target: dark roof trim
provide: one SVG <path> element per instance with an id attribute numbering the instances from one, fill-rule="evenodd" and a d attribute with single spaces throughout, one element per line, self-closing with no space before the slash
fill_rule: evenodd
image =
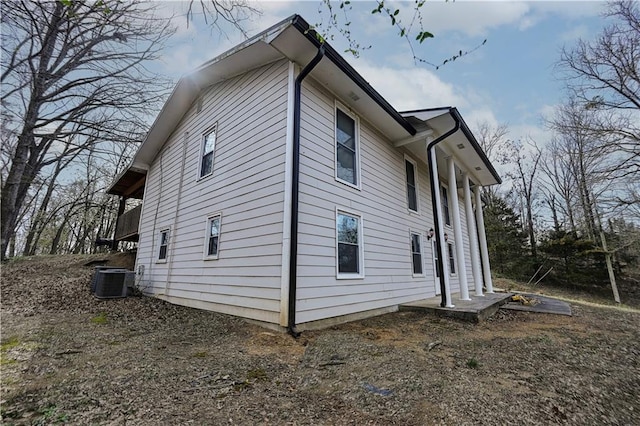
<path id="1" fill-rule="evenodd" d="M 446 106 L 442 107 L 438 107 L 419 109 L 415 110 L 401 111 L 401 114 L 416 113 L 420 112 L 435 111 L 441 110 L 445 111 L 449 111 L 454 107 L 449 106 Z"/>
<path id="2" fill-rule="evenodd" d="M 457 108 L 453 107 L 454 108 L 450 108 L 450 113 L 456 116 L 461 123 L 461 129 L 470 142 L 472 146 L 477 153 L 488 168 L 490 172 L 500 185 L 502 181 L 499 175 L 481 147 L 480 146 L 475 137 L 468 127 L 466 123 L 462 118 Z"/>
<path id="3" fill-rule="evenodd" d="M 308 23 L 299 15 L 294 15 L 292 21 L 292 25 L 299 31 L 315 46 L 319 48 L 323 44 L 325 47 L 325 56 L 328 58 L 382 108 L 399 124 L 412 136 L 416 134 L 416 129 L 377 92 L 352 66 L 348 64 L 344 58 L 332 47 L 328 43 L 322 43 L 317 39 L 315 30 L 311 29 Z"/>

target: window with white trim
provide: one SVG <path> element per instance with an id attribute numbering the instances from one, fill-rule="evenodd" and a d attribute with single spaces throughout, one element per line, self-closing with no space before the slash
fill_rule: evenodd
<path id="1" fill-rule="evenodd" d="M 449 200 L 449 196 L 447 187 L 441 185 L 441 193 L 442 209 L 444 221 L 446 225 L 450 225 L 451 224 L 450 217 Z"/>
<path id="2" fill-rule="evenodd" d="M 216 134 L 217 126 L 213 126 L 215 127 L 203 135 L 202 144 L 202 149 L 200 169 L 200 178 L 202 178 L 212 174 L 213 170 L 214 153 L 216 140 Z"/>
<path id="3" fill-rule="evenodd" d="M 350 115 L 336 106 L 336 127 L 335 131 L 336 147 L 336 179 L 349 185 L 359 187 L 359 169 L 358 171 L 359 158 L 358 123 L 357 118 Z"/>
<path id="4" fill-rule="evenodd" d="M 422 238 L 420 234 L 412 232 L 411 235 L 411 246 L 412 258 L 413 274 L 414 276 L 423 275 L 422 249 Z"/>
<path id="5" fill-rule="evenodd" d="M 454 248 L 452 243 L 447 243 L 448 249 L 448 255 L 449 267 L 450 275 L 455 275 L 456 273 L 455 259 Z"/>
<path id="6" fill-rule="evenodd" d="M 160 231 L 159 240 L 159 244 L 158 261 L 166 261 L 168 253 L 168 247 L 170 235 L 170 229 L 165 229 Z"/>
<path id="7" fill-rule="evenodd" d="M 206 233 L 205 242 L 205 259 L 217 259 L 219 251 L 219 239 L 220 235 L 221 215 L 217 213 L 216 215 L 210 216 L 207 221 Z"/>
<path id="8" fill-rule="evenodd" d="M 337 262 L 337 268 L 338 278 L 350 278 L 363 276 L 363 250 L 362 227 L 362 219 L 359 215 L 339 210 L 337 210 L 336 217 Z"/>
<path id="9" fill-rule="evenodd" d="M 408 209 L 415 212 L 418 212 L 418 200 L 417 177 L 417 170 L 416 163 L 408 158 L 405 157 L 405 172 L 406 176 L 407 196 Z"/>

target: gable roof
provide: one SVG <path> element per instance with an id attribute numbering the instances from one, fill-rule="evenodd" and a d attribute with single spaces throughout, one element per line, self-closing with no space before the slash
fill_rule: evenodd
<path id="1" fill-rule="evenodd" d="M 320 46 L 324 44 L 325 54 L 322 59 L 310 74 L 314 79 L 339 97 L 341 101 L 375 124 L 376 128 L 392 141 L 398 141 L 417 134 L 416 127 L 402 114 L 396 110 L 332 47 L 327 43 L 322 44 L 317 34 L 300 15 L 295 14 L 207 62 L 181 78 L 158 115 L 134 157 L 129 168 L 138 171 L 147 170 L 167 140 L 203 89 L 219 82 L 280 59 L 287 59 L 303 67 L 311 61 Z M 121 195 L 117 180 L 106 193 Z M 127 170 L 118 177 L 125 178 Z"/>

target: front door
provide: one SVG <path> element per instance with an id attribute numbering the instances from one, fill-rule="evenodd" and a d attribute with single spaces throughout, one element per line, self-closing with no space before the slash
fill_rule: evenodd
<path id="1" fill-rule="evenodd" d="M 434 237 L 432 240 L 432 262 L 434 274 L 434 280 L 435 292 L 436 296 L 441 294 L 441 290 L 439 276 L 440 276 L 438 266 L 438 252 L 435 239 Z"/>

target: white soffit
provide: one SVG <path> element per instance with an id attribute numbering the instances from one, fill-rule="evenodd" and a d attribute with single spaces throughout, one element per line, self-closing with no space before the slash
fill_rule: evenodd
<path id="1" fill-rule="evenodd" d="M 329 58 L 325 56 L 308 75 L 338 97 L 341 103 L 350 107 L 363 119 L 368 121 L 392 141 L 403 139 L 411 135 L 392 116 L 373 99 Z M 272 40 L 271 44 L 291 60 L 298 64 L 302 70 L 316 55 L 319 49 L 313 44 L 295 27 L 289 26 Z"/>
<path id="2" fill-rule="evenodd" d="M 493 174 L 489 166 L 476 150 L 473 146 L 473 142 L 466 136 L 462 129 L 460 129 L 440 143 L 437 146 L 446 156 L 453 155 L 458 168 L 464 171 L 468 171 L 472 180 L 476 183 L 485 186 L 493 185 L 500 183 Z M 404 112 L 401 114 L 405 117 L 413 116 L 424 121 L 431 128 L 435 131 L 434 138 L 444 134 L 453 129 L 455 125 L 455 121 L 450 112 L 450 107 L 445 108 L 420 111 Z M 442 158 L 438 158 L 438 166 L 441 175 L 446 177 L 446 161 Z"/>

